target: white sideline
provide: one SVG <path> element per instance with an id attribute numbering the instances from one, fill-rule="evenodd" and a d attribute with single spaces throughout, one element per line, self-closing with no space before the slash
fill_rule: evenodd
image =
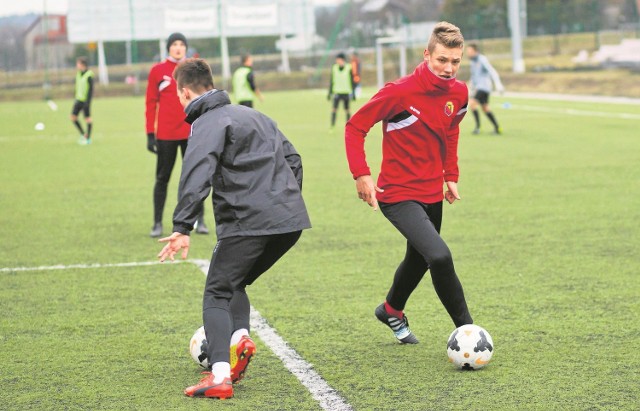
<path id="1" fill-rule="evenodd" d="M 509 109 L 515 110 L 532 111 L 557 114 L 562 114 L 578 116 L 597 117 L 612 118 L 630 120 L 640 120 L 640 114 L 628 113 L 619 113 L 607 112 L 591 111 L 566 108 L 567 109 L 524 105 L 514 103 Z"/>
<path id="2" fill-rule="evenodd" d="M 621 104 L 640 105 L 640 98 L 607 96 L 590 95 L 570 94 L 546 93 L 522 92 L 507 92 L 503 93 L 503 97 L 510 98 L 519 98 L 530 99 L 547 100 L 564 101 L 587 102 L 611 104 Z"/>
<path id="3" fill-rule="evenodd" d="M 126 263 L 84 264 L 60 265 L 45 266 L 25 267 L 16 267 L 0 268 L 0 272 L 42 271 L 51 270 L 79 269 L 96 268 L 121 267 L 126 267 L 145 266 L 163 264 L 158 261 L 149 261 L 147 262 L 132 262 Z M 189 261 L 176 260 L 175 263 L 184 262 L 191 262 Z"/>
<path id="4" fill-rule="evenodd" d="M 352 407 L 313 369 L 313 365 L 306 361 L 281 337 L 276 332 L 252 305 L 251 307 L 250 325 L 259 337 L 283 363 L 286 368 L 304 385 L 322 408 L 327 411 L 353 411 Z M 95 264 L 82 264 L 27 267 L 0 268 L 0 272 L 14 272 L 37 271 L 75 269 L 147 266 L 163 264 L 157 261 L 140 262 Z M 185 262 L 194 264 L 207 276 L 209 265 L 209 260 L 176 260 L 175 263 Z"/>
<path id="5" fill-rule="evenodd" d="M 352 407 L 313 369 L 313 365 L 304 360 L 267 322 L 253 306 L 251 306 L 251 312 L 250 323 L 251 327 L 261 339 L 283 363 L 286 368 L 308 389 L 312 396 L 324 410 L 331 411 L 351 411 Z M 209 266 L 209 261 L 205 260 L 189 260 L 198 266 L 205 275 L 207 275 Z"/>

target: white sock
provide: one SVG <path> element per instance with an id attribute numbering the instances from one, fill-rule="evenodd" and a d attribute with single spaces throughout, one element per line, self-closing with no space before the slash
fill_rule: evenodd
<path id="1" fill-rule="evenodd" d="M 230 342 L 230 347 L 235 345 L 240 341 L 243 336 L 249 336 L 249 332 L 246 328 L 242 328 L 237 330 L 232 334 Z"/>
<path id="2" fill-rule="evenodd" d="M 214 376 L 213 382 L 216 384 L 223 382 L 224 378 L 230 378 L 230 373 L 231 371 L 229 362 L 217 362 L 212 365 L 212 371 L 211 371 Z"/>

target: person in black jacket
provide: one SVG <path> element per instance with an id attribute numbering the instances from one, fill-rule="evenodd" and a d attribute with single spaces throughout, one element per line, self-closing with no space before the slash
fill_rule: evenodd
<path id="1" fill-rule="evenodd" d="M 212 372 L 197 384 L 184 390 L 186 395 L 225 398 L 233 396 L 232 383 L 241 379 L 251 357 L 255 352 L 255 345 L 249 337 L 249 301 L 245 289 L 285 254 L 298 240 L 303 229 L 311 228 L 310 222 L 301 193 L 303 173 L 299 154 L 270 118 L 252 109 L 238 105 L 231 105 L 228 95 L 223 91 L 214 89 L 210 66 L 203 59 L 189 59 L 179 65 L 173 74 L 178 86 L 178 95 L 187 115 L 186 121 L 193 126 L 184 158 L 179 188 L 179 200 L 173 216 L 173 234 L 158 241 L 167 243 L 158 256 L 162 262 L 167 258 L 173 259 L 182 249 L 182 258 L 186 258 L 189 247 L 189 235 L 198 216 L 199 206 L 213 188 L 212 199 L 216 224 L 217 243 L 214 248 L 206 282 L 203 301 L 203 319 L 208 345 L 208 357 Z"/>

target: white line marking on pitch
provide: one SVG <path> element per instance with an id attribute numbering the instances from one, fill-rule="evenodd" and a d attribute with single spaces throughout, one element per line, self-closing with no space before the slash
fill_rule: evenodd
<path id="1" fill-rule="evenodd" d="M 292 348 L 287 343 L 268 323 L 252 305 L 251 307 L 250 325 L 259 337 L 273 352 L 283 363 L 288 370 L 297 377 L 300 382 L 309 390 L 313 398 L 317 401 L 324 410 L 331 411 L 351 411 L 352 407 L 314 370 L 312 365 L 306 361 Z M 209 266 L 209 261 L 205 260 L 189 260 L 198 266 L 205 275 L 207 275 Z"/>
<path id="2" fill-rule="evenodd" d="M 614 113 L 582 110 L 565 108 L 567 109 L 533 106 L 527 105 L 513 104 L 510 109 L 529 111 L 533 111 L 557 114 L 594 117 L 615 118 L 629 120 L 640 120 L 640 114 L 626 113 Z"/>
<path id="3" fill-rule="evenodd" d="M 260 338 L 283 363 L 286 368 L 308 389 L 312 396 L 325 411 L 353 411 L 352 407 L 313 369 L 313 365 L 304 360 L 268 323 L 252 305 L 251 307 L 250 324 Z M 114 263 L 100 264 L 81 264 L 26 267 L 0 268 L 0 272 L 17 272 L 76 269 L 147 266 L 163 264 L 157 261 L 149 261 L 145 262 Z M 187 262 L 195 265 L 207 276 L 209 265 L 209 260 L 176 260 L 175 263 Z"/>
<path id="4" fill-rule="evenodd" d="M 113 263 L 98 264 L 100 263 L 92 264 L 83 264 L 61 265 L 26 267 L 18 267 L 0 268 L 0 272 L 41 271 L 52 270 L 78 269 L 120 267 L 124 267 L 147 266 L 161 264 L 159 261 L 148 261 L 146 262 Z M 176 261 L 173 263 L 190 262 L 192 261 Z"/>

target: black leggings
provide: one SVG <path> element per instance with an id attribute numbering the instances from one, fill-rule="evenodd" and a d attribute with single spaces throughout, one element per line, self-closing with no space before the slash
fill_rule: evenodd
<path id="1" fill-rule="evenodd" d="M 348 112 L 350 108 L 350 94 L 335 94 L 333 97 L 333 111 L 337 110 L 339 106 L 339 103 L 342 102 L 343 104 L 344 110 Z"/>
<path id="2" fill-rule="evenodd" d="M 243 328 L 249 330 L 250 324 L 250 304 L 245 288 L 251 284 L 281 258 L 297 241 L 301 235 L 301 231 L 291 233 L 250 237 L 230 237 L 219 240 L 215 247 L 209 269 L 203 299 L 203 320 L 208 343 L 208 356 L 210 365 L 216 362 L 229 362 L 229 344 L 232 333 L 236 330 Z"/>
<path id="3" fill-rule="evenodd" d="M 441 226 L 442 214 L 442 202 L 431 204 L 425 204 L 414 201 L 405 201 L 397 203 L 380 203 L 381 210 L 385 216 L 400 232 L 407 240 L 407 247 L 405 257 L 397 269 L 394 278 L 393 283 L 387 295 L 387 301 L 394 309 L 403 310 L 408 299 L 420 282 L 426 271 L 430 270 L 433 284 L 436 292 L 454 323 L 456 327 L 474 322 L 468 310 L 461 284 L 456 274 L 450 250 L 439 234 Z"/>
<path id="4" fill-rule="evenodd" d="M 182 158 L 183 158 L 187 147 L 188 139 L 181 140 L 157 140 L 157 156 L 156 177 L 153 195 L 154 203 L 154 223 L 161 223 L 163 218 L 163 213 L 167 195 L 167 187 L 176 161 L 178 149 L 180 149 Z M 198 216 L 202 217 L 203 211 L 202 207 Z"/>

